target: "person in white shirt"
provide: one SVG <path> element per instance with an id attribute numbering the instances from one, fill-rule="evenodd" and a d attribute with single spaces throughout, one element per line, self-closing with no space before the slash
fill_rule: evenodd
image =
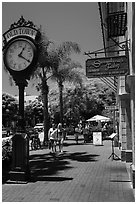
<path id="1" fill-rule="evenodd" d="M 59 147 L 59 152 L 63 152 L 63 148 L 64 136 L 64 131 L 61 123 L 59 123 L 57 129 L 57 136 Z"/>
<path id="2" fill-rule="evenodd" d="M 52 149 L 52 153 L 56 152 L 55 138 L 55 134 L 51 134 L 54 132 L 55 128 L 55 124 L 52 124 L 52 126 L 49 130 L 48 133 L 49 145 L 49 149 Z"/>
<path id="3" fill-rule="evenodd" d="M 61 123 L 59 123 L 57 127 L 51 134 L 51 135 L 54 139 L 55 143 L 54 143 L 56 147 L 57 142 L 58 142 L 59 148 L 59 152 L 63 152 L 63 148 L 64 136 L 64 131 Z"/>

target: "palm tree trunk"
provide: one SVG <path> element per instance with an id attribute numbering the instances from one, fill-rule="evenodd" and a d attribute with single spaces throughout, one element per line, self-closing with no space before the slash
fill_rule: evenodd
<path id="1" fill-rule="evenodd" d="M 61 82 L 59 84 L 59 93 L 60 107 L 60 121 L 62 124 L 63 126 L 63 96 L 62 98 L 63 94 L 63 86 Z"/>
<path id="2" fill-rule="evenodd" d="M 48 96 L 49 88 L 47 84 L 47 81 L 44 77 L 42 80 L 42 89 L 43 103 L 44 107 L 43 111 L 44 119 L 44 143 L 47 143 L 48 139 L 48 133 L 49 125 L 49 121 L 48 106 Z"/>

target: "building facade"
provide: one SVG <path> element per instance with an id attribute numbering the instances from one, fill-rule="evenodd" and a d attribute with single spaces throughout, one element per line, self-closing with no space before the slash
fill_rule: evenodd
<path id="1" fill-rule="evenodd" d="M 117 90 L 116 97 L 116 104 L 119 110 L 116 114 L 118 119 L 119 127 L 119 147 L 121 151 L 121 161 L 131 163 L 130 168 L 130 173 L 134 189 L 135 185 L 135 2 L 102 2 L 98 3 L 100 16 L 101 25 L 103 41 L 104 45 L 104 52 L 106 57 L 117 56 L 125 56 L 128 60 L 128 73 L 122 76 L 114 76 L 113 81 L 115 86 Z"/>

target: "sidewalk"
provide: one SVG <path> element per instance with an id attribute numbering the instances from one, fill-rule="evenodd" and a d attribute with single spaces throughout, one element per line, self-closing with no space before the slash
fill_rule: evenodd
<path id="1" fill-rule="evenodd" d="M 129 178 L 125 163 L 118 160 L 112 160 L 107 158 L 111 155 L 111 141 L 103 141 L 103 146 L 95 146 L 89 143 L 84 145 L 82 139 L 77 146 L 74 140 L 66 140 L 64 148 L 64 153 L 60 155 L 55 158 L 48 152 L 50 151 L 46 149 L 34 151 L 30 151 L 31 181 L 26 184 L 6 184 L 6 183 L 2 185 L 2 201 L 5 202 L 135 202 L 133 191 L 131 187 L 131 182 Z M 115 152 L 118 156 L 120 153 L 119 149 L 115 146 Z"/>

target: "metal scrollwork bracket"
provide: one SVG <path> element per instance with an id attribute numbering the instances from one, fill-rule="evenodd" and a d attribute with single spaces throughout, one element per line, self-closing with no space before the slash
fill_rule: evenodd
<path id="1" fill-rule="evenodd" d="M 14 22 L 15 23 L 11 24 L 10 29 L 13 29 L 17 27 L 26 26 L 34 28 L 36 28 L 36 27 L 32 21 L 26 21 L 22 15 L 21 18 L 16 22 L 18 23 Z"/>

